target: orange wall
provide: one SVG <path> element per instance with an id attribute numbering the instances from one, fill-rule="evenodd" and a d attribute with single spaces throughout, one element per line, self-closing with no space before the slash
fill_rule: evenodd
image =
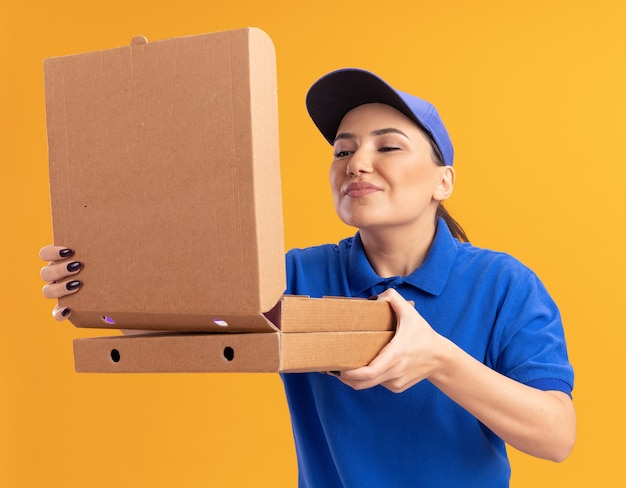
<path id="1" fill-rule="evenodd" d="M 626 343 L 626 329 L 619 307 L 623 299 L 626 261 L 623 256 L 626 104 L 625 32 L 626 8 L 620 0 L 486 1 L 315 1 L 304 7 L 283 0 L 211 2 L 206 0 L 0 1 L 0 306 L 3 316 L 0 361 L 0 486 L 15 487 L 265 487 L 294 487 L 296 473 L 289 421 L 279 378 L 275 375 L 78 375 L 73 373 L 71 339 L 94 334 L 55 322 L 50 316 L 51 304 L 41 296 L 37 250 L 51 240 L 42 69 L 45 57 L 119 47 L 139 33 L 153 40 L 249 26 L 262 27 L 275 41 L 278 61 L 281 149 L 287 248 L 334 241 L 353 232 L 336 221 L 326 183 L 331 152 L 306 116 L 303 101 L 306 89 L 319 75 L 341 66 L 372 68 L 395 85 L 434 101 L 446 121 L 456 144 L 457 191 L 448 206 L 476 244 L 510 252 L 537 271 L 561 307 L 577 378 L 575 397 L 579 418 L 579 435 L 574 454 L 560 466 L 513 452 L 513 487 L 588 486 L 625 486 L 626 474 L 621 465 L 626 434 L 623 348 Z"/>

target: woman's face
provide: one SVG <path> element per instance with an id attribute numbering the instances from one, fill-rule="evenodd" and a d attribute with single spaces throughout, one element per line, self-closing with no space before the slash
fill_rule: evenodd
<path id="1" fill-rule="evenodd" d="M 330 172 L 330 177 L 335 207 L 339 216 L 346 224 L 362 229 L 381 229 L 392 226 L 419 226 L 427 223 L 433 226 L 438 202 L 448 197 L 451 193 L 454 180 L 454 172 L 451 167 L 435 165 L 430 143 L 416 124 L 399 111 L 387 105 L 375 103 L 360 106 L 347 113 L 340 124 L 334 144 L 334 157 Z"/>

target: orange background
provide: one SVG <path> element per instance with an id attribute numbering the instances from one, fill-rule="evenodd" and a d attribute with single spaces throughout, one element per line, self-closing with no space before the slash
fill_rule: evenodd
<path id="1" fill-rule="evenodd" d="M 626 101 L 626 8 L 621 0 L 487 1 L 318 1 L 301 4 L 281 0 L 212 2 L 207 0 L 10 1 L 0 0 L 0 244 L 1 255 L 0 308 L 4 316 L 0 358 L 0 487 L 294 487 L 297 479 L 288 414 L 279 378 L 274 374 L 126 375 L 80 375 L 73 372 L 71 340 L 91 333 L 51 319 L 52 304 L 40 294 L 38 248 L 51 241 L 42 64 L 43 58 L 122 46 L 138 33 L 154 40 L 250 26 L 262 27 L 273 39 L 277 50 L 284 210 L 287 248 L 334 241 L 354 232 L 336 221 L 326 178 L 331 152 L 306 116 L 303 101 L 307 87 L 324 72 L 347 65 L 373 69 L 396 86 L 434 101 L 445 119 L 456 146 L 457 188 L 448 208 L 464 226 L 474 244 L 510 252 L 537 271 L 561 307 L 576 375 L 575 401 L 579 417 L 578 445 L 563 465 L 534 459 L 512 450 L 513 487 L 586 486 L 626 486 L 623 458 L 626 429 L 623 349 L 626 342 L 625 322 L 619 308 L 624 293 L 624 208 Z"/>

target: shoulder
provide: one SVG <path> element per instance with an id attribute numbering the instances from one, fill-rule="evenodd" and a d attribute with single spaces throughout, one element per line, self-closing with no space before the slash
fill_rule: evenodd
<path id="1" fill-rule="evenodd" d="M 457 290 L 465 288 L 473 303 L 493 311 L 495 321 L 503 328 L 513 332 L 538 317 L 542 317 L 548 321 L 554 320 L 560 323 L 558 306 L 536 273 L 528 266 L 508 253 L 480 248 L 465 243 L 459 245 L 458 260 L 453 279 L 457 286 Z"/>
<path id="2" fill-rule="evenodd" d="M 475 246 L 469 243 L 459 242 L 456 260 L 456 267 L 460 272 L 467 273 L 477 273 L 484 277 L 492 276 L 507 277 L 515 279 L 527 279 L 535 273 L 525 264 L 513 256 L 505 252 Z"/>
<path id="3" fill-rule="evenodd" d="M 498 308 L 506 303 L 517 306 L 528 305 L 532 302 L 545 304 L 552 303 L 553 299 L 536 273 L 527 265 L 515 257 L 505 252 L 482 248 L 466 243 L 459 243 L 454 265 L 451 271 L 448 283 L 451 286 L 447 289 L 456 293 L 463 292 L 481 300 L 489 301 Z"/>
<path id="4" fill-rule="evenodd" d="M 533 273 L 528 267 L 508 253 L 477 246 L 471 243 L 460 241 L 452 236 L 444 222 L 440 221 L 438 226 L 436 235 L 426 260 L 422 266 L 417 272 L 421 280 L 427 282 L 431 293 L 437 294 L 447 289 L 456 293 L 475 293 L 477 289 L 487 293 L 507 281 L 523 281 Z"/>
<path id="5" fill-rule="evenodd" d="M 341 240 L 338 244 L 325 244 L 302 248 L 294 248 L 289 250 L 286 255 L 287 263 L 292 265 L 299 264 L 305 265 L 309 263 L 317 263 L 317 265 L 326 263 L 330 260 L 334 260 L 339 259 L 348 252 L 352 245 L 353 237 Z"/>
<path id="6" fill-rule="evenodd" d="M 352 247 L 353 238 L 347 238 L 336 244 L 327 244 L 303 248 L 292 249 L 286 254 L 287 293 L 314 296 L 333 295 L 342 296 L 347 293 L 346 280 L 350 251 Z"/>

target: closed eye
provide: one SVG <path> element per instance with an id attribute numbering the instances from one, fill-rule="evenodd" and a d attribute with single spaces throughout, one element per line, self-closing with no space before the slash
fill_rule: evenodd
<path id="1" fill-rule="evenodd" d="M 379 147 L 379 152 L 387 152 L 396 151 L 401 149 L 400 147 L 390 146 L 384 146 L 380 148 Z"/>

